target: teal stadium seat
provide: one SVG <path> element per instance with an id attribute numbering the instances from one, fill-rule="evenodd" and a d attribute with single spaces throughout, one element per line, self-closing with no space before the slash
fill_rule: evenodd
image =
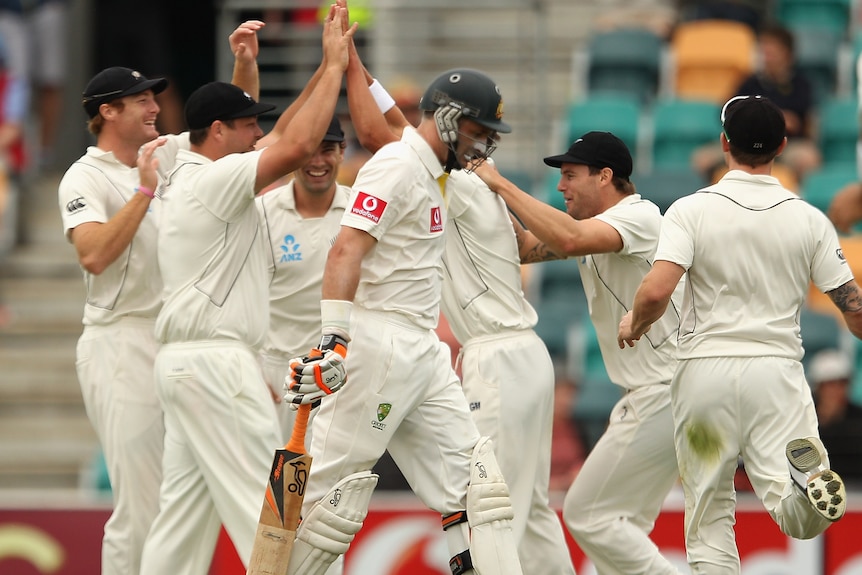
<path id="1" fill-rule="evenodd" d="M 591 450 L 606 429 L 611 411 L 622 396 L 622 389 L 611 382 L 605 368 L 594 327 L 587 317 L 580 325 L 580 333 L 579 337 L 583 358 L 582 364 L 583 368 L 578 380 L 579 384 L 572 415 L 579 423 L 584 432 L 587 448 Z"/>
<path id="2" fill-rule="evenodd" d="M 808 173 L 801 183 L 800 196 L 811 204 L 825 213 L 835 193 L 845 185 L 858 180 L 856 169 L 852 166 L 843 166 L 845 167 L 824 168 Z"/>
<path id="3" fill-rule="evenodd" d="M 683 169 L 691 167 L 691 156 L 695 149 L 707 143 L 717 142 L 721 132 L 720 113 L 720 106 L 710 101 L 675 99 L 660 99 L 652 108 L 652 169 Z"/>
<path id="4" fill-rule="evenodd" d="M 818 135 L 818 145 L 821 152 L 824 168 L 843 167 L 855 168 L 856 164 L 857 146 L 859 135 L 859 121 L 858 102 L 856 98 L 829 98 L 820 105 L 818 111 L 819 122 Z"/>
<path id="5" fill-rule="evenodd" d="M 827 349 L 845 349 L 844 344 L 847 331 L 836 315 L 815 310 L 804 306 L 800 316 L 800 329 L 804 354 L 802 362 L 807 374 L 809 362 L 818 352 Z"/>
<path id="6" fill-rule="evenodd" d="M 779 23 L 788 28 L 793 29 L 808 27 L 822 28 L 842 38 L 845 36 L 850 24 L 851 16 L 851 0 L 777 0 L 774 8 L 776 17 Z"/>
<path id="7" fill-rule="evenodd" d="M 543 262 L 532 265 L 532 270 L 537 276 L 537 297 L 533 298 L 538 317 L 538 322 L 535 329 L 537 333 L 544 341 L 552 356 L 560 358 L 568 357 L 569 352 L 570 338 L 572 331 L 587 314 L 587 306 L 578 266 L 574 259 Z"/>
<path id="8" fill-rule="evenodd" d="M 836 35 L 831 29 L 811 26 L 798 26 L 791 28 L 795 38 L 795 47 L 797 67 L 811 82 L 815 102 L 819 104 L 834 96 L 836 92 L 838 73 L 838 54 L 841 49 L 843 41 L 843 35 Z"/>
<path id="9" fill-rule="evenodd" d="M 690 168 L 657 168 L 647 173 L 634 175 L 632 179 L 637 191 L 642 197 L 655 203 L 664 215 L 669 206 L 678 198 L 693 193 L 707 185 L 703 177 Z"/>
<path id="10" fill-rule="evenodd" d="M 613 133 L 627 145 L 634 157 L 637 148 L 639 133 L 639 127 L 642 108 L 640 103 L 635 97 L 616 94 L 604 94 L 599 96 L 591 97 L 570 104 L 567 119 L 567 146 L 585 133 L 591 131 L 608 131 Z"/>
<path id="11" fill-rule="evenodd" d="M 590 39 L 587 47 L 588 65 L 588 92 L 595 95 L 619 92 L 636 98 L 644 105 L 656 98 L 660 83 L 662 54 L 665 40 L 646 28 L 622 28 L 594 34 Z"/>

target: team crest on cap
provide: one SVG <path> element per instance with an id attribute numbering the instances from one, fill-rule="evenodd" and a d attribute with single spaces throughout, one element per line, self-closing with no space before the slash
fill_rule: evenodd
<path id="1" fill-rule="evenodd" d="M 140 80 L 142 77 L 142 73 L 141 75 L 137 70 L 131 72 L 132 77 L 136 79 L 136 80 Z"/>
<path id="2" fill-rule="evenodd" d="M 382 216 L 387 204 L 385 201 L 364 192 L 359 191 L 351 209 L 351 213 L 369 220 L 377 224 Z"/>

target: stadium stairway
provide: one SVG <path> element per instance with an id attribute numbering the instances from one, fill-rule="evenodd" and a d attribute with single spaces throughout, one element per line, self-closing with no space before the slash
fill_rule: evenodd
<path id="1" fill-rule="evenodd" d="M 97 438 L 86 416 L 75 371 L 75 346 L 80 334 L 84 287 L 74 250 L 64 239 L 56 197 L 59 175 L 37 177 L 27 188 L 29 209 L 26 220 L 26 243 L 13 251 L 2 264 L 4 270 L 0 282 L 0 292 L 13 317 L 7 326 L 0 329 L 0 489 L 78 489 L 82 469 L 86 469 L 97 450 Z"/>

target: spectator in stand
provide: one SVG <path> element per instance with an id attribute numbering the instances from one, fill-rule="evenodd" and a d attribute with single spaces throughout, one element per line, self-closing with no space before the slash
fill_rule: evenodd
<path id="1" fill-rule="evenodd" d="M 760 95 L 766 97 L 780 108 L 784 115 L 786 125 L 788 144 L 776 161 L 792 169 L 797 181 L 802 181 L 805 175 L 821 165 L 821 155 L 814 136 L 813 124 L 816 104 L 811 84 L 807 77 L 797 69 L 795 62 L 795 40 L 791 31 L 779 26 L 767 26 L 758 35 L 759 69 L 743 81 L 736 91 L 736 95 Z M 717 181 L 726 171 L 723 154 L 717 145 L 710 144 L 698 150 L 693 159 L 694 167 L 712 182 Z"/>
<path id="2" fill-rule="evenodd" d="M 684 21 L 708 19 L 717 19 L 737 21 L 749 26 L 754 32 L 758 32 L 768 16 L 771 2 L 767 0 L 676 0 L 679 21 Z"/>
<path id="3" fill-rule="evenodd" d="M 808 371 L 808 380 L 813 389 L 815 403 L 821 438 L 829 454 L 830 461 L 835 468 L 840 469 L 845 482 L 851 487 L 862 488 L 862 407 L 856 405 L 849 400 L 849 392 L 854 370 L 850 358 L 841 351 L 829 349 L 818 352 L 811 360 Z"/>
<path id="4" fill-rule="evenodd" d="M 68 5 L 66 0 L 0 0 L 0 31 L 8 52 L 8 67 L 15 76 L 32 85 L 38 104 L 39 135 L 37 160 L 39 167 L 52 167 L 54 147 L 62 110 L 62 91 L 66 78 L 66 38 Z"/>
<path id="5" fill-rule="evenodd" d="M 580 470 L 587 455 L 583 436 L 572 413 L 577 397 L 577 383 L 562 373 L 563 366 L 555 365 L 557 376 L 555 385 L 549 492 L 566 493 Z"/>
<path id="6" fill-rule="evenodd" d="M 25 164 L 25 150 L 23 136 L 26 113 L 27 90 L 25 82 L 12 74 L 7 66 L 5 49 L 0 42 L 0 263 L 15 244 L 17 226 L 15 214 L 18 201 L 19 179 Z M 0 296 L 0 329 L 8 324 L 12 315 Z"/>

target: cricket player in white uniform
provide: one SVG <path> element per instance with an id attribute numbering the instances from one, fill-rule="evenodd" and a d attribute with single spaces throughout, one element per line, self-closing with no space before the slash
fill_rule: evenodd
<path id="1" fill-rule="evenodd" d="M 243 563 L 248 564 L 258 521 L 258 512 L 274 451 L 282 442 L 272 399 L 261 374 L 257 356 L 269 323 L 266 247 L 254 201 L 255 195 L 277 179 L 303 165 L 317 149 L 334 112 L 347 59 L 347 47 L 355 27 L 342 34 L 340 8 L 334 8 L 325 22 L 323 36 L 324 66 L 313 89 L 296 100 L 277 123 L 290 116 L 281 137 L 262 150 L 253 150 L 262 135 L 256 116 L 274 108 L 258 102 L 235 86 L 220 82 L 209 83 L 195 91 L 186 102 L 186 121 L 190 129 L 191 151 L 181 151 L 164 191 L 165 211 L 159 234 L 159 262 L 165 286 L 165 302 L 156 322 L 156 334 L 162 345 L 156 359 L 156 388 L 165 413 L 165 449 L 159 511 L 144 547 L 141 572 L 146 575 L 180 574 L 203 575 L 208 571 L 220 527 L 223 523 Z"/>
<path id="2" fill-rule="evenodd" d="M 679 320 L 676 310 L 669 308 L 650 334 L 650 345 L 640 346 L 638 356 L 624 354 L 617 346 L 616 337 L 619 322 L 628 309 L 641 280 L 651 267 L 662 221 L 658 206 L 637 194 L 630 178 L 633 165 L 629 151 L 620 139 L 608 132 L 588 132 L 576 140 L 566 153 L 545 158 L 544 163 L 561 171 L 558 190 L 563 193 L 568 215 L 518 189 L 490 166 L 479 166 L 475 172 L 503 198 L 529 231 L 525 235 L 546 244 L 539 252 L 576 258 L 608 377 L 627 392 L 612 409 L 607 429 L 591 451 L 566 496 L 562 513 L 568 530 L 601 574 L 679 574 L 678 570 L 661 554 L 649 537 L 663 502 L 678 477 L 673 441 L 669 383 L 676 365 L 675 350 Z"/>
<path id="3" fill-rule="evenodd" d="M 448 214 L 442 308 L 457 341 L 462 345 L 459 357 L 463 390 L 480 433 L 494 440 L 496 455 L 510 491 L 514 511 L 513 530 L 523 571 L 535 575 L 575 574 L 561 524 L 548 500 L 555 377 L 553 364 L 545 344 L 533 329 L 538 318 L 522 291 L 521 262 L 535 261 L 535 243 L 524 242 L 523 228 L 511 220 L 504 201 L 474 173 L 453 170 L 447 183 Z"/>
<path id="4" fill-rule="evenodd" d="M 336 184 L 338 170 L 344 157 L 345 137 L 339 119 L 334 116 L 317 150 L 308 162 L 295 172 L 291 182 L 256 197 L 256 203 L 268 241 L 270 321 L 266 339 L 260 354 L 264 376 L 279 402 L 283 393 L 284 381 L 290 372 L 289 359 L 303 354 L 318 342 L 321 329 L 320 306 L 323 273 L 327 254 L 340 228 L 340 223 L 349 199 L 350 188 Z M 285 444 L 290 436 L 296 411 L 283 402 L 277 408 Z M 309 448 L 311 433 L 306 433 L 306 443 Z"/>
<path id="5" fill-rule="evenodd" d="M 720 141 L 730 170 L 718 183 L 676 201 L 666 212 L 654 266 L 637 291 L 632 312 L 619 324 L 619 346 L 643 347 L 656 326 L 652 322 L 663 314 L 674 287 L 683 275 L 687 276 L 680 328 L 679 365 L 671 385 L 676 447 L 686 501 L 685 530 L 688 560 L 693 574 L 739 574 L 740 564 L 733 530 L 735 507 L 733 477 L 741 454 L 750 483 L 766 509 L 786 536 L 807 539 L 818 535 L 844 514 L 846 494 L 842 479 L 832 469 L 819 437 L 816 413 L 800 359 L 803 355 L 799 319 L 810 281 L 827 294 L 842 312 L 853 335 L 862 336 L 862 295 L 842 254 L 835 231 L 824 214 L 782 186 L 770 173 L 774 159 L 786 146 L 784 115 L 772 102 L 759 96 L 733 97 L 723 108 Z"/>
<path id="6" fill-rule="evenodd" d="M 148 79 L 132 69 L 116 67 L 100 71 L 86 86 L 83 102 L 97 142 L 65 172 L 58 189 L 59 205 L 66 236 L 76 247 L 87 290 L 83 319 L 84 329 L 77 346 L 77 372 L 87 413 L 101 443 L 112 488 L 114 509 L 105 527 L 102 548 L 102 574 L 138 573 L 144 539 L 158 508 L 163 436 L 162 414 L 153 384 L 153 365 L 158 345 L 153 334 L 154 320 L 161 306 L 162 283 L 156 260 L 156 240 L 161 204 L 152 198 L 159 178 L 151 162 L 156 157 L 160 168 L 171 167 L 178 147 L 188 146 L 187 140 L 177 136 L 157 140 L 155 122 L 159 109 L 154 96 L 166 88 L 166 79 Z"/>
<path id="7" fill-rule="evenodd" d="M 507 488 L 487 438 L 480 437 L 450 362 L 451 352 L 436 336 L 442 280 L 446 205 L 444 197 L 447 171 L 460 168 L 476 155 L 488 156 L 497 133 L 511 130 L 502 120 L 502 99 L 498 87 L 483 73 L 465 68 L 446 72 L 431 83 L 420 105 L 426 113 L 418 128 L 405 127 L 400 140 L 381 147 L 359 172 L 340 231 L 328 257 L 323 284 L 321 358 L 312 356 L 296 360 L 287 401 L 304 403 L 323 399 L 314 423 L 311 453 L 314 459 L 304 503 L 303 519 L 293 548 L 288 572 L 292 575 L 323 573 L 334 559 L 345 552 L 364 519 L 377 476 L 369 472 L 387 448 L 419 499 L 443 516 L 453 573 L 521 573 L 511 528 L 512 511 Z M 330 396 L 328 386 L 312 383 L 311 373 L 335 374 L 350 344 L 346 365 L 349 380 Z M 347 73 L 358 75 L 363 92 L 369 93 L 356 58 Z M 359 117 L 351 99 L 351 117 Z"/>
<path id="8" fill-rule="evenodd" d="M 188 135 L 158 137 L 155 124 L 159 109 L 154 97 L 168 85 L 165 79 L 148 79 L 135 70 L 112 66 L 94 75 L 83 93 L 83 106 L 89 118 L 89 129 L 98 139 L 67 171 L 59 185 L 59 204 L 67 238 L 75 245 L 88 291 L 83 320 L 84 330 L 77 347 L 77 371 L 87 412 L 100 440 L 112 489 L 114 509 L 105 527 L 102 549 L 102 574 L 138 574 L 144 541 L 157 511 L 164 432 L 161 410 L 153 383 L 153 367 L 158 346 L 154 333 L 155 318 L 161 307 L 163 285 L 156 259 L 156 240 L 162 202 L 152 199 L 159 180 L 173 166 L 178 149 L 189 149 Z M 235 58 L 233 83 L 248 85 L 257 51 L 256 32 L 264 23 L 246 20 L 233 31 L 228 39 Z M 158 159 L 158 173 L 153 172 L 149 158 Z"/>

